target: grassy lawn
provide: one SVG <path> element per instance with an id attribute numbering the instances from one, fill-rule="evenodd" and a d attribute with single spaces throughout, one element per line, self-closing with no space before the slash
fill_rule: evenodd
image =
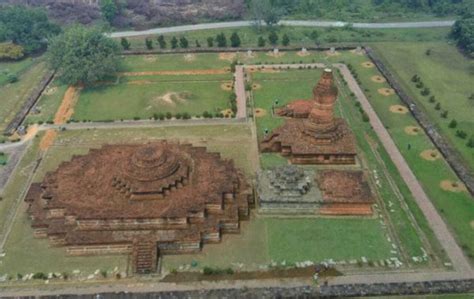
<path id="1" fill-rule="evenodd" d="M 6 165 L 7 161 L 8 161 L 8 157 L 5 153 L 1 152 L 0 153 L 0 167 Z"/>
<path id="2" fill-rule="evenodd" d="M 128 77 L 116 84 L 103 85 L 82 90 L 77 105 L 75 106 L 73 118 L 77 120 L 88 120 L 97 121 L 139 118 L 143 119 L 150 118 L 155 114 L 163 113 L 188 113 L 193 116 L 200 115 L 206 111 L 214 114 L 230 107 L 229 97 L 232 92 L 221 89 L 221 84 L 231 81 L 231 74 L 211 76 L 207 74 L 205 79 L 198 76 L 152 76 Z"/>
<path id="3" fill-rule="evenodd" d="M 425 43 L 381 43 L 374 46 L 386 65 L 397 75 L 405 90 L 409 92 L 437 126 L 442 134 L 457 148 L 462 157 L 471 168 L 474 174 L 474 149 L 466 146 L 467 140 L 454 136 L 457 129 L 467 131 L 468 137 L 474 136 L 474 100 L 468 100 L 474 92 L 473 87 L 474 75 L 472 71 L 474 67 L 474 62 L 464 57 L 454 46 L 441 42 L 427 42 Z M 430 96 L 434 95 L 442 107 L 439 111 L 434 109 L 435 104 L 428 101 L 429 96 L 422 96 L 411 79 L 414 74 L 419 75 L 422 81 L 431 91 Z M 449 128 L 448 124 L 453 119 L 459 123 L 456 129 Z M 441 118 L 439 114 L 444 111 L 449 111 L 447 118 Z M 431 55 L 426 55 L 426 50 L 431 50 Z"/>
<path id="4" fill-rule="evenodd" d="M 257 217 L 242 223 L 241 233 L 237 235 L 224 235 L 223 240 L 220 244 L 204 245 L 202 253 L 189 255 L 164 256 L 163 266 L 169 270 L 196 261 L 199 267 L 209 266 L 218 267 L 230 267 L 242 264 L 246 270 L 256 269 L 262 265 L 267 265 L 274 261 L 280 263 L 284 261 L 288 264 L 306 261 L 320 261 L 328 259 L 340 260 L 359 259 L 363 257 L 373 260 L 383 259 L 390 257 L 390 247 L 385 238 L 384 233 L 376 219 L 342 219 Z M 351 243 L 350 248 L 341 246 L 341 241 Z"/>
<path id="5" fill-rule="evenodd" d="M 9 75 L 19 76 L 33 65 L 36 63 L 37 59 L 31 58 L 26 58 L 19 61 L 11 62 L 0 62 L 0 86 L 7 84 L 7 82 Z"/>
<path id="6" fill-rule="evenodd" d="M 420 181 L 425 191 L 454 233 L 460 245 L 472 259 L 474 255 L 474 238 L 472 238 L 473 231 L 471 223 L 474 219 L 474 199 L 466 192 L 454 192 L 443 190 L 440 186 L 441 181 L 446 180 L 457 181 L 458 179 L 444 159 L 430 161 L 423 159 L 420 155 L 422 151 L 435 148 L 429 139 L 422 131 L 417 135 L 410 135 L 405 132 L 405 127 L 418 125 L 410 113 L 402 114 L 390 112 L 390 105 L 403 105 L 397 95 L 385 96 L 378 93 L 378 88 L 389 87 L 386 83 L 377 83 L 370 80 L 373 76 L 381 74 L 374 68 L 365 68 L 360 64 L 366 60 L 366 57 L 355 57 L 346 58 L 345 61 L 352 64 L 355 68 L 366 94 L 377 113 L 384 123 L 395 142 L 416 176 Z"/>
<path id="7" fill-rule="evenodd" d="M 444 39 L 449 32 L 449 28 L 409 29 L 364 29 L 342 28 L 325 28 L 291 27 L 280 26 L 276 28 L 279 38 L 278 44 L 281 45 L 282 35 L 287 34 L 290 38 L 290 44 L 297 44 L 303 46 L 313 46 L 317 43 L 322 44 L 347 42 L 352 43 L 394 41 L 434 41 Z M 197 39 L 202 47 L 207 47 L 207 37 L 214 37 L 221 32 L 225 34 L 228 39 L 233 32 L 237 32 L 241 40 L 241 47 L 257 47 L 257 41 L 259 36 L 264 37 L 267 41 L 267 45 L 269 46 L 268 40 L 269 30 L 258 31 L 251 27 L 243 27 L 241 28 L 225 29 L 199 30 L 180 33 L 175 33 L 165 34 L 168 50 L 170 47 L 170 41 L 173 36 L 180 37 L 186 37 L 189 41 L 190 47 L 194 47 Z M 129 38 L 132 50 L 145 50 L 145 36 Z M 157 35 L 149 36 L 154 42 L 154 47 L 158 49 Z M 313 31 L 317 32 L 315 40 Z"/>
<path id="8" fill-rule="evenodd" d="M 61 103 L 67 88 L 67 85 L 62 84 L 57 81 L 59 80 L 55 80 L 49 84 L 49 85 L 43 93 L 35 106 L 40 109 L 40 113 L 36 114 L 31 113 L 27 116 L 26 121 L 27 124 L 33 123 L 53 121 L 55 115 Z"/>
<path id="9" fill-rule="evenodd" d="M 12 84 L 0 85 L 0 99 L 1 103 L 0 116 L 0 130 L 4 130 L 7 125 L 13 118 L 31 92 L 41 80 L 47 70 L 44 61 L 33 65 L 18 77 L 18 82 Z"/>

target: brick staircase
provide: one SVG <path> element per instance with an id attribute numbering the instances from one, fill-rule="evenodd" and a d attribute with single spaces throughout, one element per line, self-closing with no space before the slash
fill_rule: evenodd
<path id="1" fill-rule="evenodd" d="M 156 242 L 140 240 L 134 244 L 134 262 L 135 272 L 139 274 L 146 274 L 151 273 L 156 271 L 157 263 L 157 254 L 158 256 L 157 246 Z"/>

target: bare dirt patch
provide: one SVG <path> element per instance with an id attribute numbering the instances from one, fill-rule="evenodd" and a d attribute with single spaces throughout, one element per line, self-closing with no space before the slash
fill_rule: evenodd
<path id="1" fill-rule="evenodd" d="M 420 134 L 421 130 L 421 128 L 416 126 L 406 126 L 404 130 L 406 134 L 411 135 L 416 135 Z"/>
<path id="2" fill-rule="evenodd" d="M 51 130 L 47 130 L 45 134 L 41 140 L 39 145 L 40 149 L 44 151 L 48 149 L 51 145 L 53 145 L 55 139 L 57 135 L 57 133 L 55 130 L 49 129 Z"/>
<path id="3" fill-rule="evenodd" d="M 140 85 L 153 84 L 154 82 L 147 80 L 130 80 L 132 81 L 127 81 L 126 84 L 129 85 Z"/>
<path id="4" fill-rule="evenodd" d="M 184 60 L 187 62 L 191 62 L 195 60 L 196 60 L 196 55 L 194 54 L 185 54 L 184 56 Z"/>
<path id="5" fill-rule="evenodd" d="M 274 58 L 278 58 L 283 56 L 287 53 L 279 51 L 276 53 L 273 51 L 269 51 L 271 52 L 267 52 L 266 55 Z"/>
<path id="6" fill-rule="evenodd" d="M 196 75 L 221 74 L 225 74 L 229 72 L 228 70 L 224 69 L 206 69 L 202 70 L 193 70 L 171 71 L 157 71 L 135 72 L 124 72 L 117 74 L 120 76 L 144 76 L 165 75 Z"/>
<path id="7" fill-rule="evenodd" d="M 391 88 L 381 88 L 377 90 L 379 94 L 383 95 L 384 96 L 390 96 L 395 94 L 395 91 Z"/>
<path id="8" fill-rule="evenodd" d="M 255 84 L 252 84 L 252 90 L 257 90 L 261 89 L 261 85 L 257 83 L 253 83 Z"/>
<path id="9" fill-rule="evenodd" d="M 36 124 L 32 124 L 34 125 L 29 126 L 26 133 L 23 137 L 23 140 L 29 140 L 31 139 L 37 134 L 38 130 L 38 125 Z"/>
<path id="10" fill-rule="evenodd" d="M 441 154 L 436 150 L 432 149 L 427 149 L 429 150 L 425 150 L 420 153 L 420 157 L 421 157 L 426 160 L 430 161 L 434 161 L 439 159 L 441 158 Z"/>
<path id="11" fill-rule="evenodd" d="M 70 86 L 66 91 L 61 104 L 56 113 L 54 120 L 54 124 L 63 124 L 67 122 L 73 114 L 74 112 L 74 107 L 77 101 L 79 96 L 80 88 L 74 87 L 75 86 Z"/>
<path id="12" fill-rule="evenodd" d="M 233 88 L 232 82 L 225 82 L 221 84 L 221 89 L 226 91 L 230 91 L 234 89 Z"/>
<path id="13" fill-rule="evenodd" d="M 444 180 L 440 182 L 440 186 L 443 190 L 447 191 L 456 192 L 467 192 L 467 188 L 466 187 L 462 182 L 456 181 L 446 180 Z"/>
<path id="14" fill-rule="evenodd" d="M 304 57 L 309 56 L 312 54 L 308 51 L 298 51 L 296 54 L 301 57 Z"/>
<path id="15" fill-rule="evenodd" d="M 183 104 L 187 102 L 188 100 L 192 95 L 191 93 L 187 92 L 168 92 L 164 94 L 153 98 L 152 103 L 156 105 L 162 105 L 175 106 L 178 104 Z"/>
<path id="16" fill-rule="evenodd" d="M 45 95 L 52 95 L 56 93 L 58 89 L 57 87 L 48 87 L 44 92 Z"/>
<path id="17" fill-rule="evenodd" d="M 384 77 L 376 75 L 377 76 L 372 76 L 371 79 L 373 82 L 379 83 L 383 83 L 387 81 L 386 80 Z"/>
<path id="18" fill-rule="evenodd" d="M 333 52 L 329 50 L 324 53 L 328 56 L 339 56 L 340 54 L 340 52 L 336 51 Z"/>
<path id="19" fill-rule="evenodd" d="M 354 49 L 349 51 L 352 52 L 350 53 L 361 56 L 365 54 L 365 52 L 362 48 L 361 50 Z"/>
<path id="20" fill-rule="evenodd" d="M 222 110 L 220 111 L 222 115 L 226 118 L 231 118 L 233 115 L 233 111 L 230 109 L 224 109 L 226 110 Z"/>
<path id="21" fill-rule="evenodd" d="M 393 106 L 389 106 L 391 107 L 389 108 L 392 113 L 404 114 L 408 113 L 408 109 L 404 106 L 400 105 L 391 105 Z"/>
<path id="22" fill-rule="evenodd" d="M 262 117 L 266 115 L 267 113 L 267 111 L 265 109 L 261 108 L 256 108 L 255 107 L 254 112 L 255 117 Z"/>
<path id="23" fill-rule="evenodd" d="M 143 61 L 150 62 L 156 62 L 157 60 L 157 56 L 155 55 L 146 55 L 143 59 L 145 60 Z"/>
<path id="24" fill-rule="evenodd" d="M 223 53 L 219 53 L 219 59 L 222 60 L 226 60 L 230 62 L 234 61 L 236 57 L 236 53 L 222 52 Z"/>
<path id="25" fill-rule="evenodd" d="M 474 220 L 470 222 L 470 225 L 473 230 L 474 228 Z"/>
<path id="26" fill-rule="evenodd" d="M 373 68 L 375 66 L 374 63 L 370 62 L 372 61 L 367 61 L 360 64 L 362 65 L 362 66 L 366 68 Z"/>

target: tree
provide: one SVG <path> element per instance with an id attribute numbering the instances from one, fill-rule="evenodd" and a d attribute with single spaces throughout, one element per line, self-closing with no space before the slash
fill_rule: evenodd
<path id="1" fill-rule="evenodd" d="M 118 60 L 117 55 L 119 51 L 119 45 L 112 39 L 106 36 L 96 28 L 87 28 L 78 24 L 66 30 L 64 33 L 54 38 L 51 43 L 47 56 L 50 67 L 56 70 L 59 78 L 64 83 L 73 85 L 82 84 L 87 85 L 114 74 L 118 66 Z"/>
<path id="2" fill-rule="evenodd" d="M 128 50 L 130 49 L 130 45 L 131 45 L 129 41 L 124 37 L 122 37 L 121 40 L 121 45 L 124 50 Z"/>
<path id="3" fill-rule="evenodd" d="M 282 45 L 284 46 L 288 46 L 290 44 L 290 40 L 287 34 L 284 34 L 282 40 Z"/>
<path id="4" fill-rule="evenodd" d="M 274 6 L 270 0 L 252 0 L 250 4 L 250 11 L 253 21 L 254 19 L 255 26 L 259 29 L 261 26 L 261 22 L 263 21 L 269 26 L 276 25 L 280 19 L 283 14 L 283 10 L 275 2 Z"/>
<path id="5" fill-rule="evenodd" d="M 266 42 L 264 38 L 261 36 L 259 36 L 258 41 L 258 47 L 265 47 Z"/>
<path id="6" fill-rule="evenodd" d="M 200 48 L 201 46 L 200 42 L 197 40 L 195 40 L 195 44 L 196 48 Z"/>
<path id="7" fill-rule="evenodd" d="M 457 126 L 457 122 L 454 118 L 453 121 L 452 119 L 448 126 L 450 128 L 456 128 Z"/>
<path id="8" fill-rule="evenodd" d="M 458 47 L 465 51 L 469 56 L 474 57 L 474 13 L 469 13 L 465 15 L 464 14 L 463 18 L 455 22 L 451 32 L 451 36 L 457 43 Z"/>
<path id="9" fill-rule="evenodd" d="M 179 40 L 180 47 L 183 48 L 188 48 L 189 43 L 187 39 L 185 37 L 181 37 Z"/>
<path id="10" fill-rule="evenodd" d="M 227 39 L 224 33 L 221 33 L 217 35 L 215 40 L 216 40 L 218 48 L 219 47 L 227 47 Z"/>
<path id="11" fill-rule="evenodd" d="M 24 50 L 22 46 L 16 45 L 12 43 L 0 43 L 0 61 L 3 60 L 16 60 L 20 59 L 24 57 Z"/>
<path id="12" fill-rule="evenodd" d="M 0 12 L 0 42 L 5 41 L 10 41 L 14 44 L 21 45 L 24 49 L 25 54 L 29 54 L 35 52 L 45 49 L 47 45 L 48 39 L 62 32 L 59 26 L 50 22 L 49 21 L 45 11 L 37 8 L 29 8 L 18 5 L 1 7 Z"/>
<path id="13" fill-rule="evenodd" d="M 176 49 L 178 45 L 178 40 L 174 35 L 171 40 L 171 45 L 172 49 Z"/>
<path id="14" fill-rule="evenodd" d="M 239 35 L 238 36 L 237 32 L 233 32 L 230 38 L 231 43 L 231 47 L 238 47 L 240 46 L 241 42 Z"/>
<path id="15" fill-rule="evenodd" d="M 100 10 L 103 17 L 106 20 L 110 23 L 113 21 L 117 14 L 119 10 L 117 5 L 115 1 L 113 0 L 100 0 Z"/>
<path id="16" fill-rule="evenodd" d="M 272 31 L 269 35 L 268 39 L 269 41 L 272 45 L 276 45 L 278 42 L 278 36 L 276 32 L 274 31 Z"/>
<path id="17" fill-rule="evenodd" d="M 163 35 L 160 35 L 157 39 L 160 49 L 165 49 L 167 45 L 166 46 L 166 42 L 165 39 Z"/>
<path id="18" fill-rule="evenodd" d="M 148 50 L 152 50 L 153 48 L 153 41 L 151 39 L 147 38 L 146 37 L 145 42 L 146 47 Z"/>
<path id="19" fill-rule="evenodd" d="M 214 38 L 212 37 L 208 37 L 206 41 L 207 41 L 207 45 L 209 48 L 213 47 L 214 43 Z"/>
<path id="20" fill-rule="evenodd" d="M 466 145 L 470 148 L 474 148 L 474 135 L 471 135 L 471 136 L 468 141 Z"/>

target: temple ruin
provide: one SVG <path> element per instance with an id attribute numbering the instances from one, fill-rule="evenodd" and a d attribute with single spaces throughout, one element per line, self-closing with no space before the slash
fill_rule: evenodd
<path id="1" fill-rule="evenodd" d="M 372 205 L 375 201 L 369 185 L 362 171 L 354 170 L 314 170 L 304 169 L 294 165 L 286 165 L 260 172 L 258 178 L 258 212 L 266 214 L 302 214 L 341 215 L 364 216 L 373 214 Z"/>
<path id="2" fill-rule="evenodd" d="M 334 117 L 334 106 L 337 99 L 338 91 L 335 85 L 332 70 L 326 68 L 321 78 L 313 90 L 313 100 L 297 100 L 282 108 L 276 110 L 277 114 L 287 118 L 284 124 L 265 137 L 260 146 L 261 152 L 278 152 L 288 157 L 293 164 L 356 164 L 356 150 L 355 139 L 344 119 Z"/>
<path id="3" fill-rule="evenodd" d="M 241 172 L 235 168 L 232 161 L 222 159 L 218 153 L 208 153 L 205 147 L 195 147 L 189 144 L 179 144 L 162 141 L 142 145 L 136 144 L 106 145 L 99 149 L 91 149 L 87 155 L 73 157 L 70 161 L 61 163 L 55 171 L 47 174 L 42 182 L 32 184 L 26 197 L 34 231 L 36 237 L 49 239 L 52 245 L 65 247 L 69 255 L 132 254 L 134 271 L 138 273 L 148 273 L 157 271 L 157 261 L 160 255 L 199 252 L 203 244 L 220 242 L 222 233 L 238 233 L 240 227 L 239 222 L 249 216 L 249 206 L 253 200 L 252 189 Z"/>

